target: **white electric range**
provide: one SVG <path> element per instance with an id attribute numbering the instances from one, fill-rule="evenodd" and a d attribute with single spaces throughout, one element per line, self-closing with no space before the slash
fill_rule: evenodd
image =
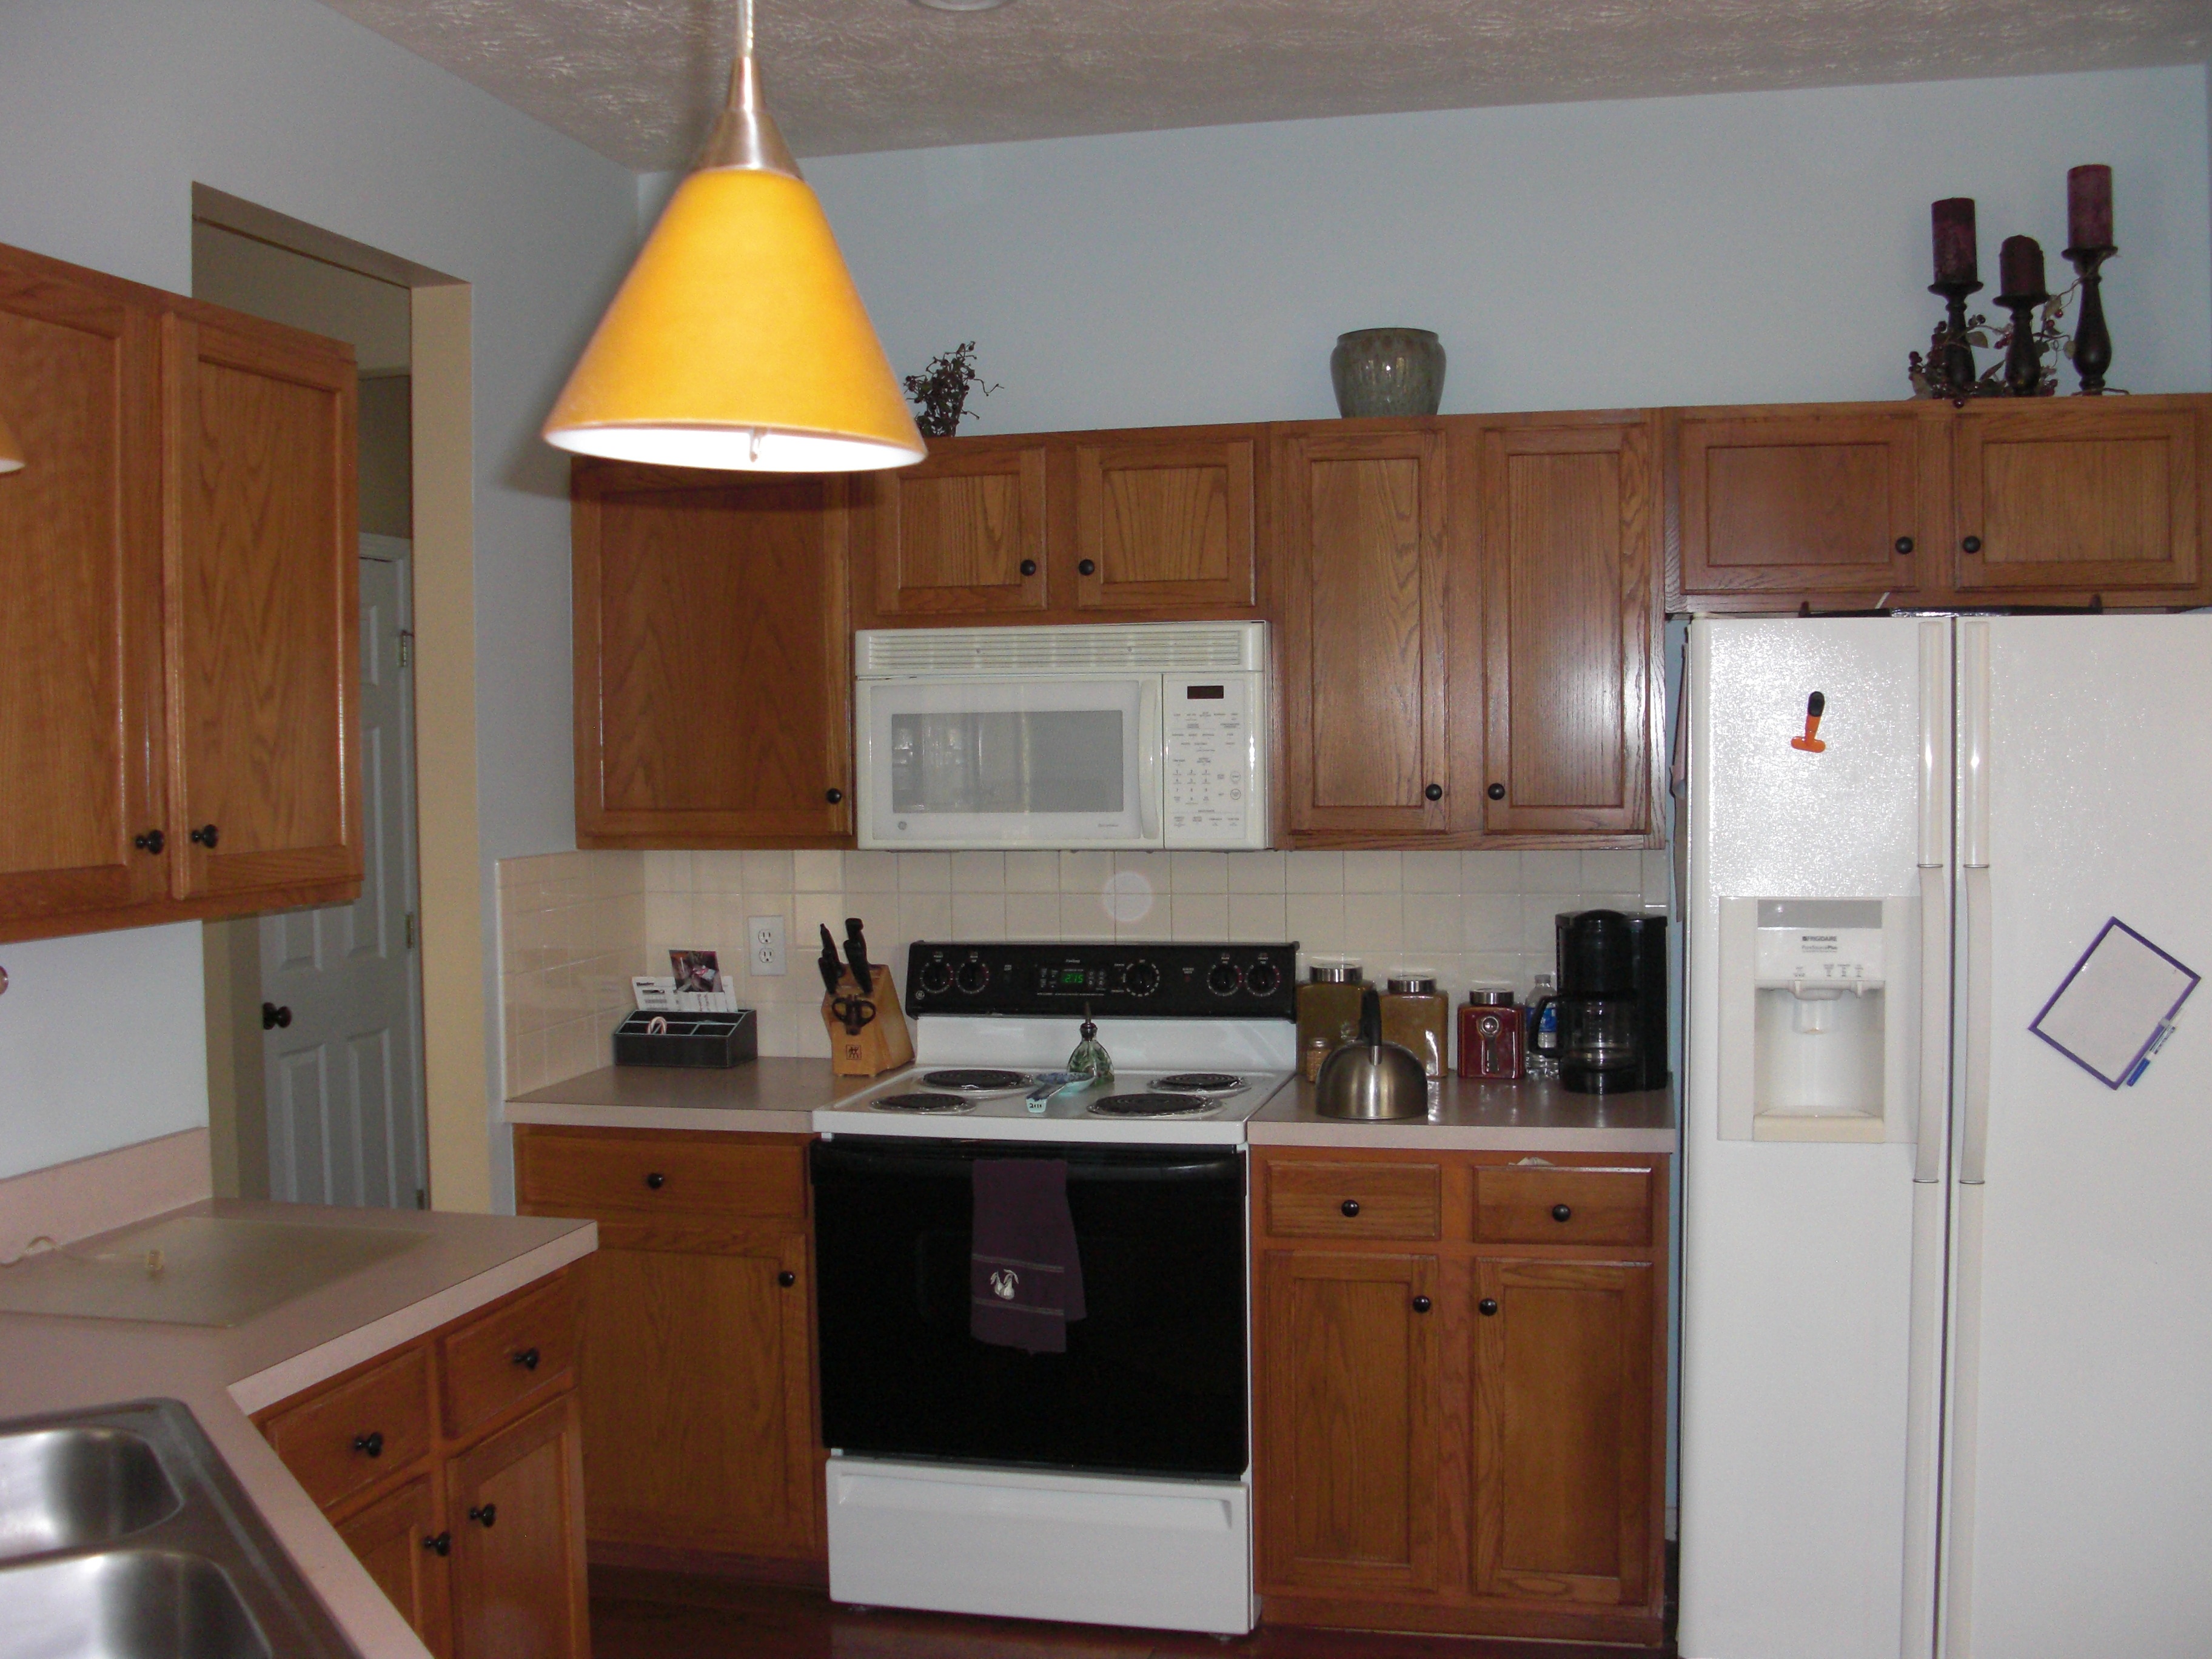
<path id="1" fill-rule="evenodd" d="M 1245 1121 L 1291 1081 L 1295 1060 L 1295 945 L 915 944 L 904 993 L 915 1033 L 916 1063 L 813 1119 L 817 1294 L 832 1596 L 838 1601 L 1236 1634 L 1253 1626 Z M 975 1163 L 1004 1157 L 1061 1161 L 1090 1312 L 1066 1325 L 1066 1352 L 1028 1354 L 969 1335 L 969 1239 Z M 1111 1081 L 1053 1089 L 1089 1017 L 1114 1061 Z"/>

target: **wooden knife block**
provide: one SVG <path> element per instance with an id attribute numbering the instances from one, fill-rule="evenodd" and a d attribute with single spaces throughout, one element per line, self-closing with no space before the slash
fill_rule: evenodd
<path id="1" fill-rule="evenodd" d="M 870 963 L 874 987 L 866 994 L 876 1006 L 876 1016 L 856 1034 L 848 1034 L 844 1023 L 832 1012 L 832 996 L 823 997 L 820 1013 L 830 1041 L 833 1076 L 871 1077 L 909 1064 L 915 1056 L 911 1038 L 901 1008 L 891 969 L 887 964 Z M 841 977 L 837 997 L 856 995 L 857 981 L 848 968 Z"/>

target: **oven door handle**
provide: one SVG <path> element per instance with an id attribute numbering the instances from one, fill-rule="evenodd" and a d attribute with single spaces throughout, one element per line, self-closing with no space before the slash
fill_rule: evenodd
<path id="1" fill-rule="evenodd" d="M 975 1163 L 999 1153 L 950 1149 L 920 1152 L 857 1146 L 818 1140 L 811 1150 L 811 1170 L 817 1184 L 824 1176 L 848 1175 L 936 1177 L 967 1176 Z M 1170 1162 L 1152 1162 L 1112 1157 L 1067 1158 L 1067 1179 L 1070 1185 L 1106 1182 L 1133 1184 L 1185 1184 L 1241 1182 L 1243 1170 L 1240 1155 L 1231 1152 Z M 1022 1156 L 1036 1156 L 1040 1151 L 1025 1147 Z"/>

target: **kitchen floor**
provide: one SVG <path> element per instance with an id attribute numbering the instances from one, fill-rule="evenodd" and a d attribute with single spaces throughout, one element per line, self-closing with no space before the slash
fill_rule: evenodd
<path id="1" fill-rule="evenodd" d="M 1635 1653 L 1674 1659 L 1674 1645 L 1655 1650 L 1594 1645 L 1264 1628 L 1250 1637 L 1224 1643 L 1206 1636 L 881 1610 L 863 1613 L 835 1606 L 818 1590 L 764 1587 L 672 1573 L 593 1567 L 591 1577 L 593 1659 L 1164 1659 L 1228 1654 L 1249 1659 L 1620 1659 Z"/>

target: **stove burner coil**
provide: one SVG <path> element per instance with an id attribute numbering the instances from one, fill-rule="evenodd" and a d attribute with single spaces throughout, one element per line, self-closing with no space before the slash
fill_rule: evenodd
<path id="1" fill-rule="evenodd" d="M 1219 1109 L 1220 1100 L 1207 1096 L 1172 1092 L 1115 1095 L 1091 1103 L 1086 1109 L 1090 1115 L 1126 1118 L 1189 1117 L 1212 1114 Z"/>
<path id="2" fill-rule="evenodd" d="M 925 1073 L 921 1080 L 927 1089 L 979 1092 L 1012 1092 L 1028 1088 L 1035 1080 L 1028 1074 L 1007 1070 L 981 1068 L 953 1068 Z"/>
<path id="3" fill-rule="evenodd" d="M 1241 1076 L 1221 1073 L 1186 1073 L 1154 1079 L 1148 1086 L 1152 1090 L 1170 1094 L 1226 1095 L 1242 1091 L 1249 1086 L 1247 1079 Z"/>
<path id="4" fill-rule="evenodd" d="M 941 1093 L 904 1093 L 878 1097 L 871 1103 L 872 1109 L 881 1111 L 939 1115 L 964 1113 L 974 1109 L 974 1101 L 954 1095 Z"/>

